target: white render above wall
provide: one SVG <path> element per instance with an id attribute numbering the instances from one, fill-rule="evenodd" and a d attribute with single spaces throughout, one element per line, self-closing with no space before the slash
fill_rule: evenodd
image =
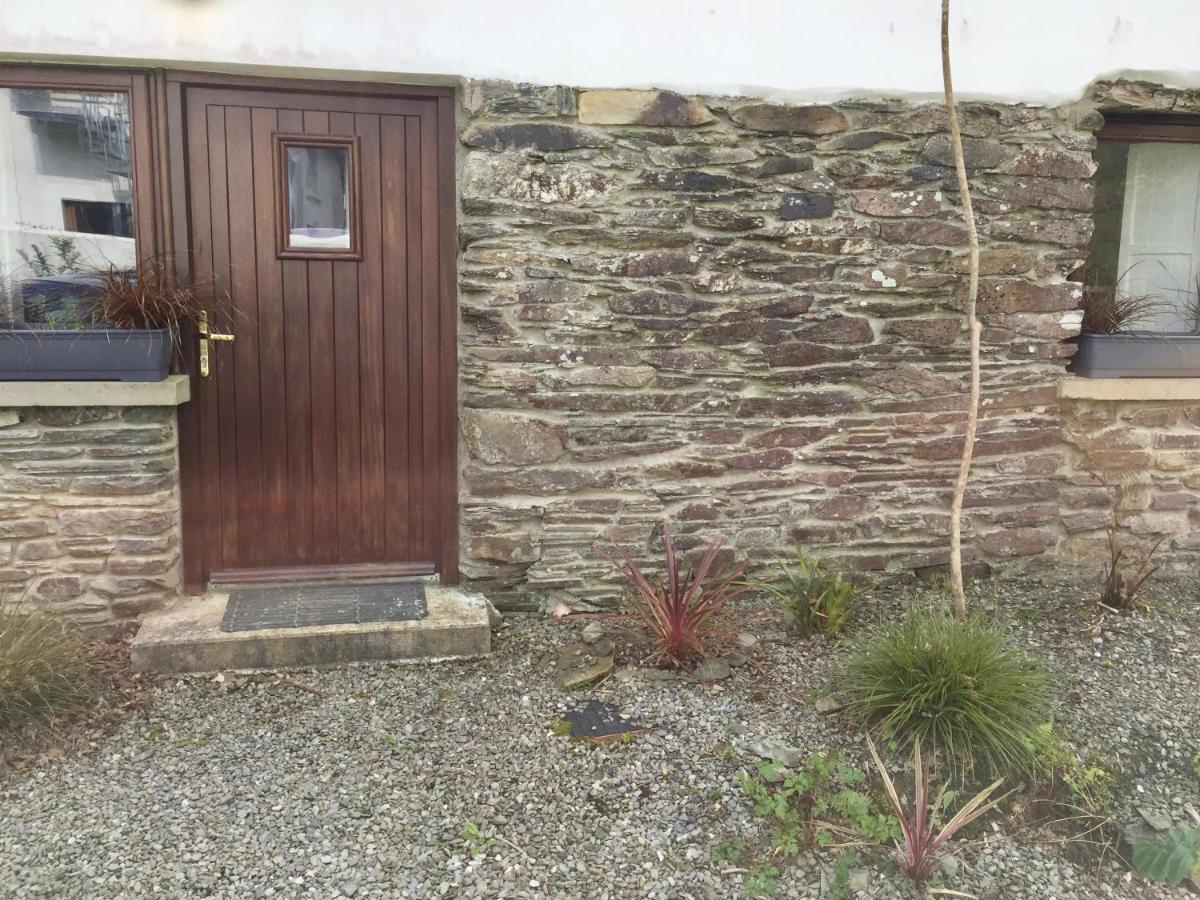
<path id="1" fill-rule="evenodd" d="M 848 96 L 940 93 L 938 0 L 606 0 L 587 4 L 558 0 L 360 0 L 339 4 L 318 0 L 76 0 L 12 1 L 0 21 L 0 55 L 6 57 L 63 56 L 205 64 L 316 68 L 428 77 L 455 76 L 603 87 L 661 87 L 693 93 L 749 95 L 798 100 L 825 100 Z M 953 0 L 956 83 L 962 96 L 1049 102 L 1079 97 L 1086 84 L 1102 76 L 1140 77 L 1177 87 L 1200 86 L 1200 62 L 1194 50 L 1200 10 L 1195 0 Z"/>

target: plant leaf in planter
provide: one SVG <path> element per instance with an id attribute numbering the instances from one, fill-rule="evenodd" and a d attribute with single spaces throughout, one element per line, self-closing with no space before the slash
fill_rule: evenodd
<path id="1" fill-rule="evenodd" d="M 1172 885 L 1179 885 L 1200 861 L 1200 828 L 1188 827 L 1179 827 L 1171 830 L 1154 842 L 1138 844 L 1133 847 L 1132 862 L 1136 871 L 1147 879 Z"/>

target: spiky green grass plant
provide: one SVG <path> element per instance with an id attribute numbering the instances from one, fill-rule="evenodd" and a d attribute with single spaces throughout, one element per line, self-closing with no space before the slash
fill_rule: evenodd
<path id="1" fill-rule="evenodd" d="M 83 640 L 58 621 L 43 614 L 18 612 L 0 608 L 0 732 L 15 731 L 37 721 L 80 711 L 95 698 L 95 682 L 87 665 Z"/>
<path id="2" fill-rule="evenodd" d="M 805 639 L 817 634 L 834 636 L 840 633 L 856 605 L 855 587 L 836 573 L 826 571 L 817 560 L 810 558 L 797 549 L 794 562 L 776 557 L 779 573 L 775 579 L 762 585 L 763 589 L 782 602 L 785 613 Z"/>
<path id="3" fill-rule="evenodd" d="M 960 622 L 944 611 L 912 610 L 900 623 L 888 623 L 853 643 L 844 665 L 841 686 L 848 707 L 869 729 L 887 740 L 919 739 L 942 754 L 949 769 L 958 774 L 972 773 L 978 766 L 994 774 L 1032 770 L 1037 763 L 1038 726 L 1049 718 L 1049 677 L 1037 663 L 1010 645 L 1003 626 L 976 616 Z"/>

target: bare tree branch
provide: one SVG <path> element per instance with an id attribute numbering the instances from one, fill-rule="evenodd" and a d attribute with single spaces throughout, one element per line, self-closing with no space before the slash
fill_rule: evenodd
<path id="1" fill-rule="evenodd" d="M 976 317 L 976 305 L 979 281 L 979 243 L 964 155 L 962 137 L 954 99 L 951 70 L 949 31 L 949 0 L 941 0 L 941 40 L 943 83 L 960 196 L 969 239 L 969 282 L 966 306 L 966 317 L 970 338 L 970 395 L 961 460 L 953 496 L 951 512 L 951 546 L 950 561 L 952 600 L 955 615 L 960 619 L 967 617 L 962 565 L 961 515 L 974 451 L 980 401 L 980 343 L 981 327 Z"/>

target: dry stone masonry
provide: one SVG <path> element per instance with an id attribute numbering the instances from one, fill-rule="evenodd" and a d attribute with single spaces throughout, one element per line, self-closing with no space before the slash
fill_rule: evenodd
<path id="1" fill-rule="evenodd" d="M 593 91 L 487 82 L 468 86 L 461 154 L 461 318 L 463 563 L 466 576 L 510 606 L 554 598 L 605 603 L 615 597 L 610 573 L 594 548 L 616 540 L 649 555 L 665 519 L 694 544 L 722 533 L 735 553 L 761 562 L 798 544 L 851 571 L 909 577 L 946 565 L 949 499 L 963 433 L 967 352 L 962 322 L 966 249 L 943 107 L 882 100 L 799 107 L 653 91 Z M 982 240 L 983 405 L 974 479 L 966 500 L 970 568 L 1042 566 L 1094 553 L 1103 542 L 1106 506 L 1082 442 L 1096 429 L 1115 447 L 1136 446 L 1119 473 L 1155 483 L 1132 530 L 1174 536 L 1175 551 L 1193 550 L 1199 470 L 1185 413 L 1066 407 L 1055 398 L 1080 320 L 1081 287 L 1068 278 L 1083 263 L 1090 235 L 1094 136 L 1103 108 L 1138 102 L 1137 86 L 1109 85 L 1082 102 L 1059 108 L 975 103 L 961 109 Z"/>
<path id="2" fill-rule="evenodd" d="M 0 411 L 0 598 L 20 608 L 46 610 L 86 625 L 110 625 L 133 619 L 176 595 L 179 587 L 179 510 L 174 407 L 38 408 Z"/>

